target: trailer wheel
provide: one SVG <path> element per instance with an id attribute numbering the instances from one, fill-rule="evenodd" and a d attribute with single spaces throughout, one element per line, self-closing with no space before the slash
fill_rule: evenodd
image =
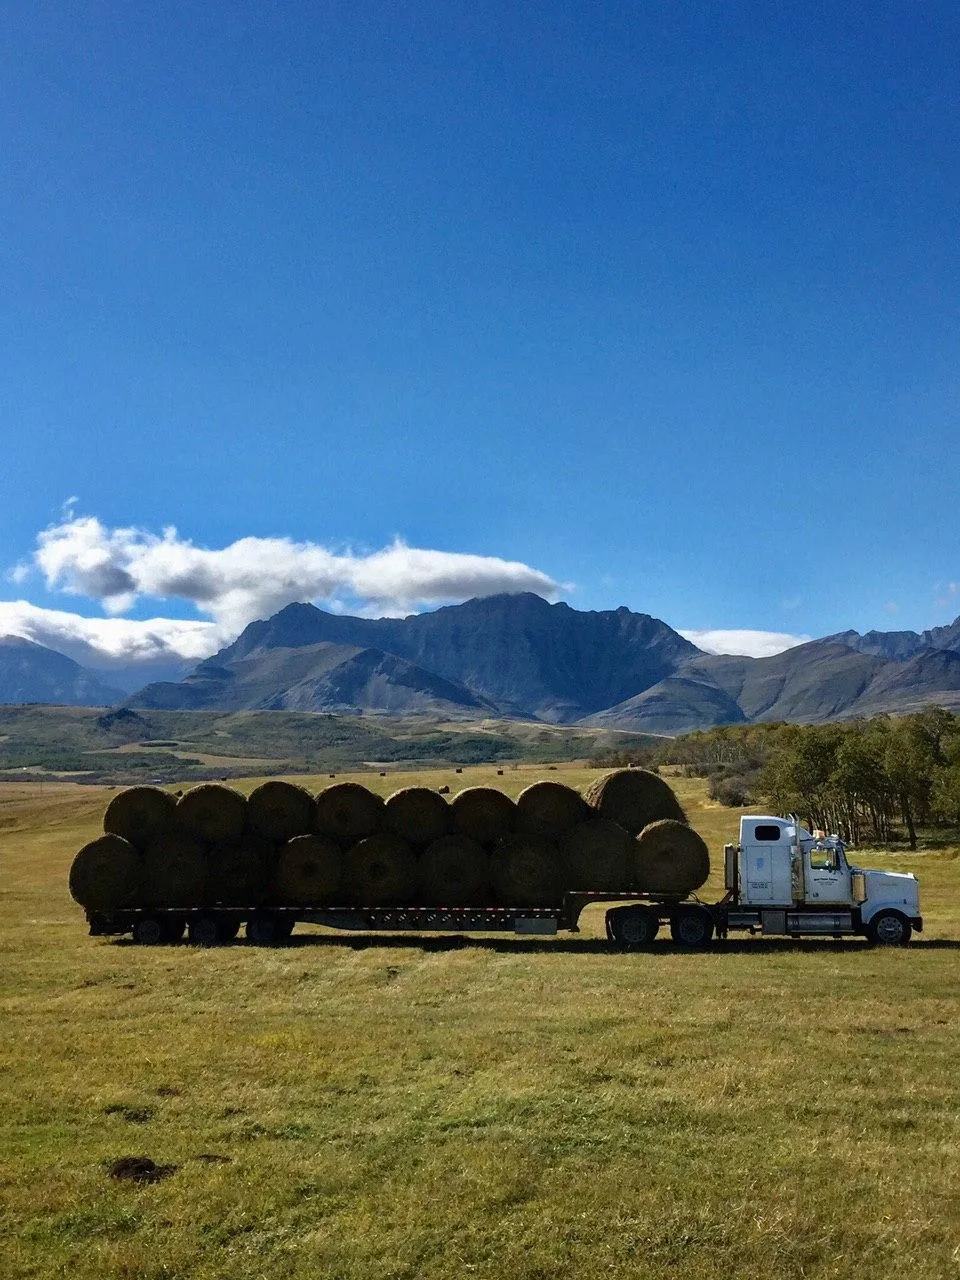
<path id="1" fill-rule="evenodd" d="M 162 919 L 154 916 L 142 916 L 135 920 L 132 929 L 133 943 L 140 945 L 158 945 L 168 940 L 167 930 Z"/>
<path id="2" fill-rule="evenodd" d="M 912 934 L 912 928 L 910 922 L 897 911 L 884 911 L 877 914 L 871 921 L 868 927 L 868 938 L 875 945 L 889 946 L 906 945 L 910 941 Z"/>
<path id="3" fill-rule="evenodd" d="M 646 907 L 635 906 L 610 909 L 606 915 L 606 922 L 608 938 L 621 949 L 629 951 L 645 948 L 655 940 L 659 927 L 659 919 L 654 911 Z"/>
<path id="4" fill-rule="evenodd" d="M 288 925 L 287 921 L 280 918 L 270 911 L 262 911 L 252 914 L 248 919 L 246 925 L 246 937 L 252 944 L 269 946 L 287 940 L 292 929 L 292 925 Z"/>
<path id="5" fill-rule="evenodd" d="M 675 944 L 686 949 L 694 949 L 706 946 L 713 936 L 713 919 L 709 912 L 701 907 L 690 906 L 677 909 L 671 917 L 670 924 L 671 936 Z"/>
<path id="6" fill-rule="evenodd" d="M 190 919 L 187 926 L 188 938 L 191 944 L 203 947 L 212 947 L 223 941 L 220 924 L 215 916 L 207 915 L 200 915 Z"/>

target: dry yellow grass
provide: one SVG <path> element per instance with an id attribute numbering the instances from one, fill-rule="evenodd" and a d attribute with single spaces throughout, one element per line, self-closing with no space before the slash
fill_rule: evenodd
<path id="1" fill-rule="evenodd" d="M 369 939 L 307 931 L 286 949 L 149 947 L 86 938 L 81 914 L 65 890 L 74 850 L 97 832 L 109 792 L 45 784 L 44 789 L 0 786 L 0 1011 L 0 1275 L 19 1277 L 343 1280 L 664 1276 L 701 1280 L 746 1276 L 941 1280 L 959 1271 L 960 983 L 960 860 L 947 853 L 862 859 L 918 871 L 928 928 L 909 950 L 873 951 L 859 943 L 744 941 L 701 955 L 678 954 L 666 944 L 643 956 L 608 953 L 594 912 L 583 935 L 555 939 Z M 580 784 L 591 771 L 533 769 L 364 777 L 386 793 L 407 783 L 503 785 L 513 795 L 538 776 Z M 715 855 L 736 833 L 736 812 L 706 804 L 701 782 L 679 779 L 680 798 Z M 174 1170 L 153 1186 L 112 1180 L 106 1165 L 138 1153 Z"/>

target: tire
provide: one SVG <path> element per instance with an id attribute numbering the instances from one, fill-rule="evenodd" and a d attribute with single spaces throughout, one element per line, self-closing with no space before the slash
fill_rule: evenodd
<path id="1" fill-rule="evenodd" d="M 161 944 L 169 940 L 165 921 L 155 916 L 141 916 L 135 920 L 132 930 L 134 944 L 153 946 Z"/>
<path id="2" fill-rule="evenodd" d="M 245 929 L 247 940 L 255 945 L 266 946 L 274 945 L 278 942 L 285 940 L 283 933 L 284 922 L 280 921 L 272 912 L 255 912 L 248 918 Z"/>
<path id="3" fill-rule="evenodd" d="M 685 949 L 695 949 L 707 946 L 712 938 L 714 925 L 712 915 L 702 907 L 681 907 L 671 916 L 670 929 L 672 939 L 676 945 Z"/>
<path id="4" fill-rule="evenodd" d="M 652 944 L 656 937 L 659 927 L 659 919 L 654 911 L 645 907 L 624 907 L 610 910 L 607 914 L 607 928 L 608 938 L 621 949 L 627 951 L 640 950 Z"/>
<path id="5" fill-rule="evenodd" d="M 877 914 L 870 922 L 868 926 L 868 938 L 873 945 L 882 946 L 903 946 L 910 942 L 912 934 L 912 927 L 909 921 L 900 913 L 895 911 L 884 911 Z"/>
<path id="6" fill-rule="evenodd" d="M 211 947 L 217 945 L 223 941 L 220 924 L 215 916 L 205 915 L 199 915 L 190 919 L 187 926 L 188 938 L 191 944 L 203 947 Z"/>

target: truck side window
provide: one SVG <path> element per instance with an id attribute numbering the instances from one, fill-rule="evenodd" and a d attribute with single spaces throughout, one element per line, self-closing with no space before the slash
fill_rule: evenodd
<path id="1" fill-rule="evenodd" d="M 757 841 L 775 841 L 781 839 L 781 827 L 771 824 L 759 824 L 754 829 L 754 839 Z"/>
<path id="2" fill-rule="evenodd" d="M 810 865 L 812 869 L 832 870 L 836 870 L 838 865 L 837 858 L 835 850 L 828 848 L 814 847 L 810 852 Z"/>

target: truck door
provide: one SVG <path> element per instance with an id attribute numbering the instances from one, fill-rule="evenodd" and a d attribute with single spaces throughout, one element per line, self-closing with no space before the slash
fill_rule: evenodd
<path id="1" fill-rule="evenodd" d="M 823 844 L 819 841 L 806 852 L 806 902 L 850 905 L 851 901 L 851 887 L 850 872 L 841 850 L 834 846 Z"/>

